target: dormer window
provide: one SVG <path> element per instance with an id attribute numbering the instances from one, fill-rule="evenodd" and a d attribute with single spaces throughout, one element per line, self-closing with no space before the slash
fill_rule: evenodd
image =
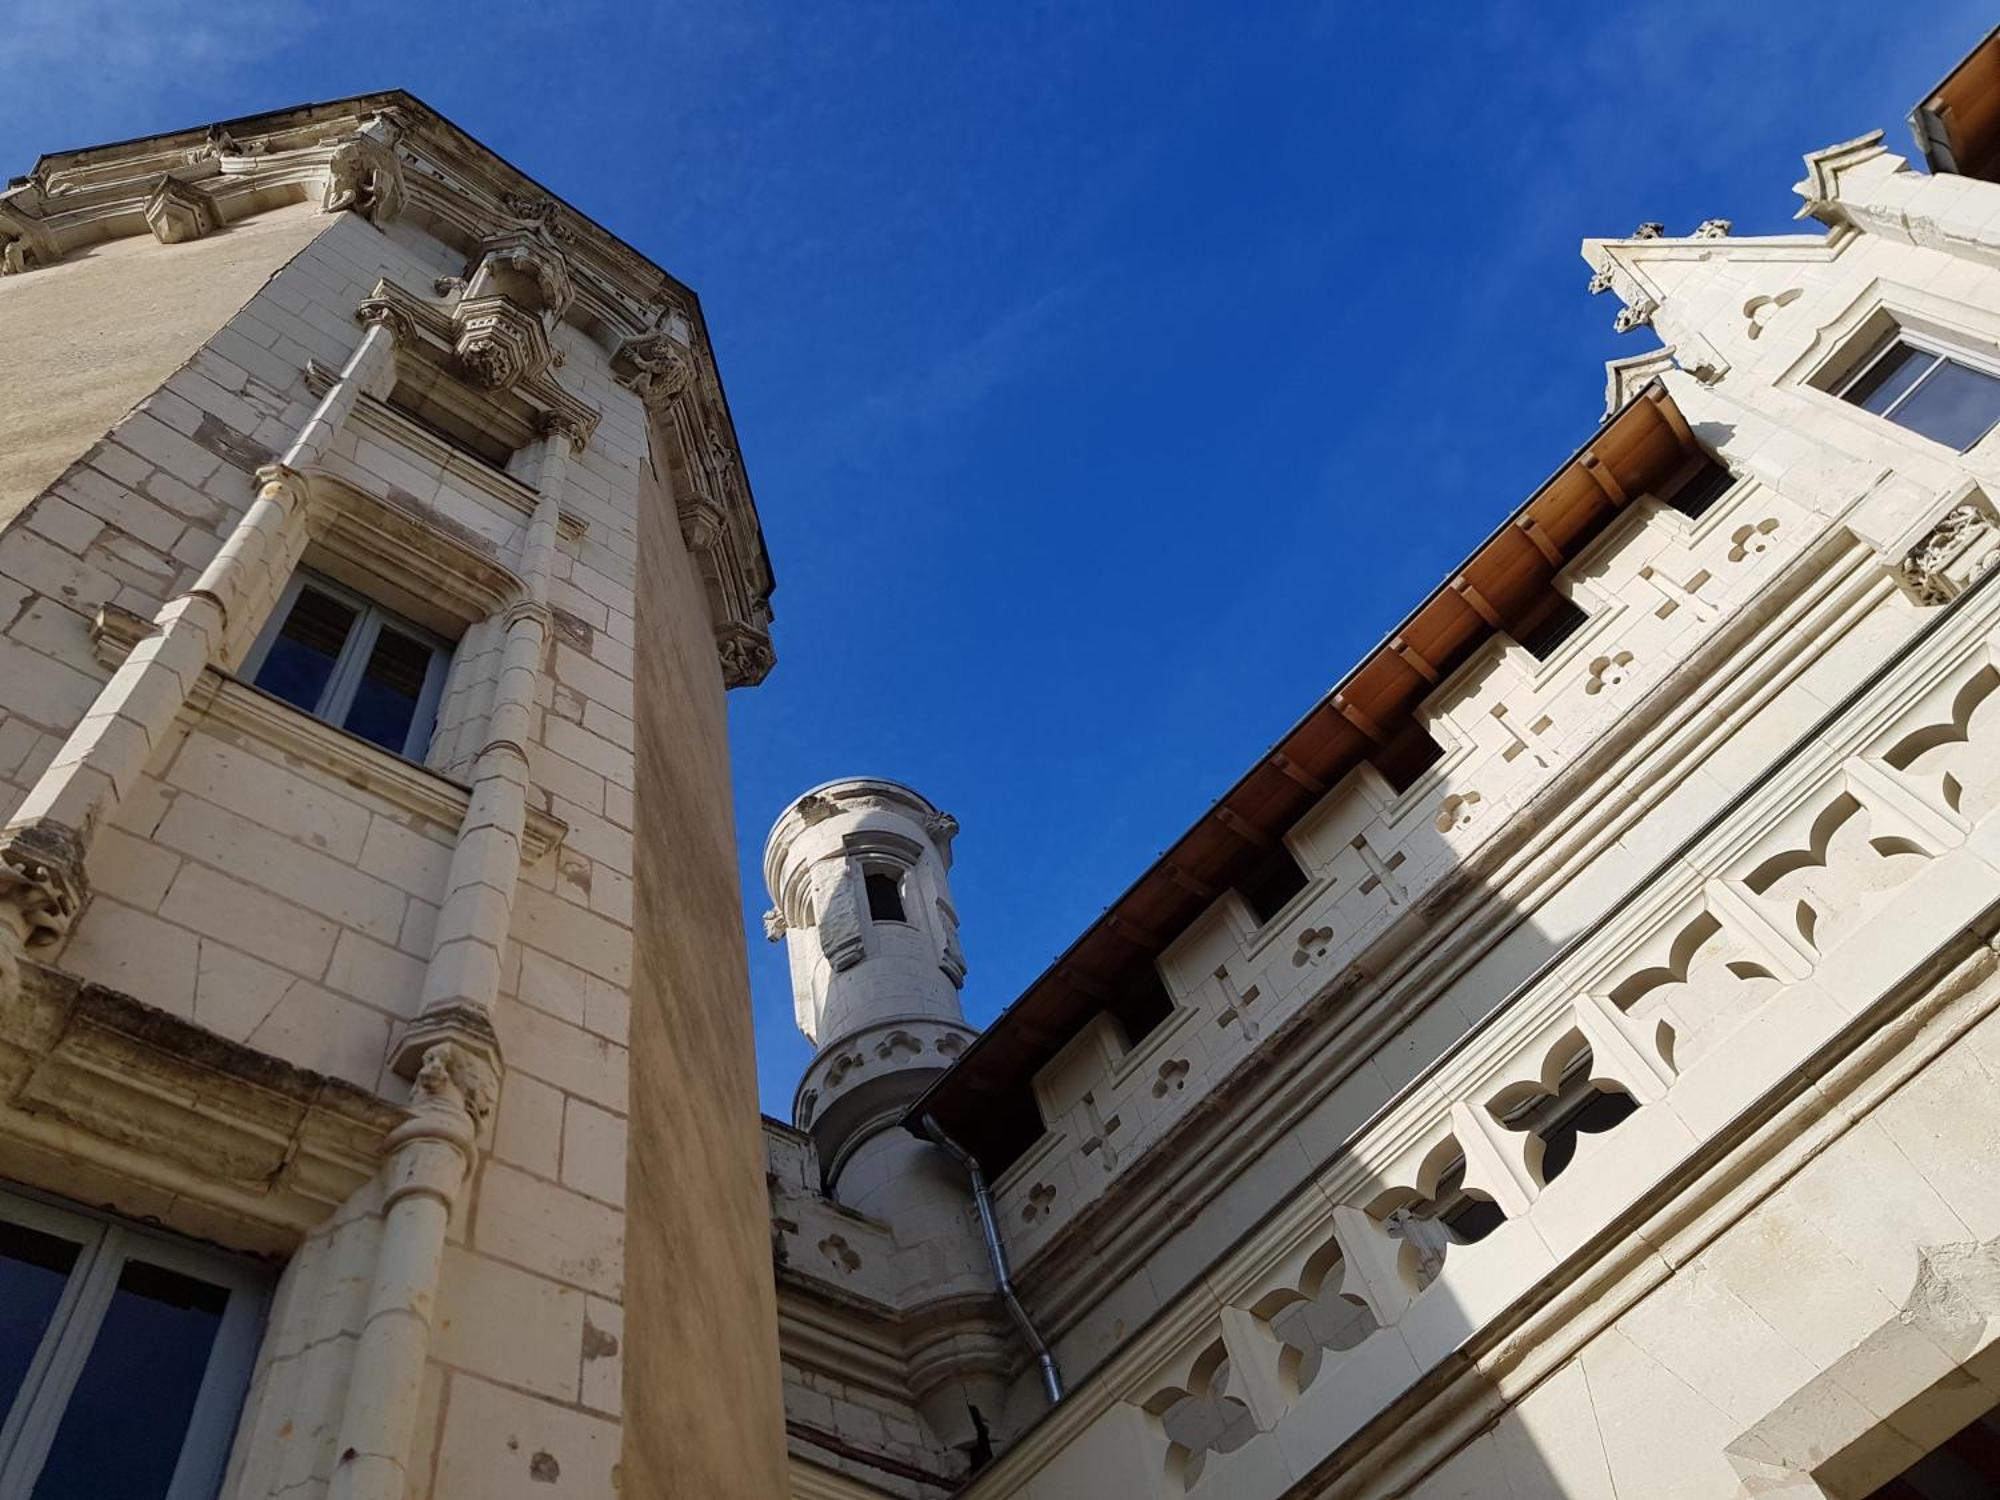
<path id="1" fill-rule="evenodd" d="M 1836 392 L 1841 399 L 1960 452 L 1973 448 L 2000 420 L 2000 375 L 1941 347 L 1899 331 Z"/>
<path id="2" fill-rule="evenodd" d="M 903 923 L 907 921 L 900 880 L 895 874 L 884 871 L 872 870 L 863 875 L 870 920 Z"/>
<path id="3" fill-rule="evenodd" d="M 310 714 L 406 758 L 422 762 L 427 751 L 451 655 L 449 642 L 318 574 L 301 570 L 289 583 L 271 619 L 246 658 L 241 675 L 262 690 Z"/>

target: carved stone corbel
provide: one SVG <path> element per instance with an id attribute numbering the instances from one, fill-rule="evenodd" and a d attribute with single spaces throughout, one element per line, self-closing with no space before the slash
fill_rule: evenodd
<path id="1" fill-rule="evenodd" d="M 691 350 L 669 334 L 658 332 L 625 340 L 614 356 L 611 367 L 621 384 L 634 391 L 649 410 L 660 410 L 686 393 L 695 383 L 695 360 Z"/>
<path id="2" fill-rule="evenodd" d="M 157 240 L 164 244 L 176 244 L 200 239 L 220 226 L 220 216 L 210 195 L 198 186 L 181 181 L 169 174 L 161 177 L 147 198 L 143 211 L 146 222 Z"/>
<path id="3" fill-rule="evenodd" d="M 89 900 L 89 886 L 84 867 L 83 841 L 72 829 L 44 820 L 0 831 L 0 1004 L 9 1003 L 19 989 L 19 959 L 29 954 L 55 947 L 66 937 Z"/>
<path id="4" fill-rule="evenodd" d="M 775 664 L 775 654 L 767 630 L 748 623 L 732 623 L 717 630 L 717 647 L 726 688 L 754 686 L 762 682 Z"/>
<path id="5" fill-rule="evenodd" d="M 453 314 L 455 353 L 470 382 L 485 389 L 506 390 L 549 369 L 553 361 L 550 330 L 570 305 L 574 295 L 567 262 L 546 227 L 507 230 L 486 240 Z"/>
<path id="6" fill-rule="evenodd" d="M 400 213 L 405 193 L 401 164 L 393 148 L 397 129 L 386 117 L 377 114 L 354 135 L 338 143 L 328 161 L 321 210 L 329 213 L 352 209 L 378 225 L 390 222 Z"/>

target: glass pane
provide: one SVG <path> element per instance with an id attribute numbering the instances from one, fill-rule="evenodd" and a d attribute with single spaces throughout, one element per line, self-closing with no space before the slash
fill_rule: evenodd
<path id="1" fill-rule="evenodd" d="M 316 713 L 342 647 L 357 618 L 356 610 L 335 598 L 309 586 L 302 588 L 255 678 L 255 685 L 309 712 Z"/>
<path id="2" fill-rule="evenodd" d="M 1883 414 L 1937 361 L 1937 356 L 1899 341 L 1886 350 L 1862 376 L 1844 393 L 1844 399 L 1877 414 Z"/>
<path id="3" fill-rule="evenodd" d="M 0 1419 L 9 1411 L 38 1348 L 80 1252 L 79 1244 L 9 1222 L 0 1221 Z"/>
<path id="4" fill-rule="evenodd" d="M 385 624 L 379 632 L 344 724 L 349 731 L 400 754 L 407 742 L 433 653 L 433 649 Z"/>
<path id="5" fill-rule="evenodd" d="M 112 1299 L 58 1427 L 54 1442 L 33 1492 L 33 1500 L 162 1500 L 170 1485 L 211 1350 L 229 1295 L 226 1289 L 134 1259 L 125 1263 Z"/>
<path id="6" fill-rule="evenodd" d="M 1959 451 L 1972 447 L 2000 418 L 2000 379 L 1947 359 L 1892 415 L 1896 422 Z"/>

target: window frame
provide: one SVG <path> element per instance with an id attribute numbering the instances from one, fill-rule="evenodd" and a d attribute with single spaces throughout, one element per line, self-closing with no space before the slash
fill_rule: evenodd
<path id="1" fill-rule="evenodd" d="M 1894 321 L 1857 362 L 1828 388 L 1828 393 L 1858 412 L 1892 424 L 1913 436 L 1959 454 L 1969 453 L 2000 429 L 2000 413 L 1969 444 L 1957 449 L 1896 419 L 1895 415 L 1947 363 L 1953 363 L 2000 383 L 2000 357 L 1982 356 L 1948 340 L 1924 333 Z M 1901 345 L 1933 358 L 1931 366 L 1881 412 L 1872 411 L 1848 394 Z"/>
<path id="2" fill-rule="evenodd" d="M 337 730 L 416 763 L 425 764 L 455 650 L 454 643 L 315 570 L 303 566 L 295 569 L 242 663 L 238 678 L 261 691 L 256 679 L 303 590 L 309 586 L 356 611 L 317 706 L 301 711 Z M 360 688 L 365 668 L 385 625 L 431 649 L 431 659 L 403 746 L 395 750 L 347 729 L 344 720 Z"/>
<path id="3" fill-rule="evenodd" d="M 82 1376 L 127 1262 L 135 1260 L 224 1289 L 228 1296 L 193 1403 L 165 1500 L 212 1500 L 219 1490 L 261 1341 L 269 1297 L 269 1278 L 251 1263 L 127 1223 L 0 1186 L 0 1219 L 76 1244 L 79 1253 L 20 1385 L 0 1417 L 0 1500 L 31 1500 L 77 1385 Z"/>

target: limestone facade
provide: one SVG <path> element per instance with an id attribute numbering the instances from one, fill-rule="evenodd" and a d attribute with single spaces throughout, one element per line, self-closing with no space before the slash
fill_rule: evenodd
<path id="1" fill-rule="evenodd" d="M 21 1319 L 0 1369 L 0 1492 L 116 1453 L 131 1467 L 157 1446 L 161 1495 L 602 1497 L 667 1493 L 669 1472 L 707 1494 L 765 1498 L 785 1485 L 770 1277 L 763 1220 L 722 697 L 768 671 L 771 574 L 699 304 L 687 288 L 404 93 L 387 93 L 49 158 L 0 196 L 0 423 L 0 940 L 0 1243 L 11 1297 L 45 1274 L 60 1298 Z M 112 1366 L 132 1296 L 194 1311 L 184 1382 Z M 117 1428 L 92 1428 L 94 1380 L 127 1382 Z M 685 1151 L 670 1200 L 629 1167 Z M 739 1205 L 733 1224 L 690 1228 L 693 1199 Z M 671 869 L 634 832 L 678 827 Z M 710 1123 L 704 1150 L 676 1134 L 686 1113 Z M 712 1264 L 698 1288 L 662 1266 Z"/>
<path id="2" fill-rule="evenodd" d="M 1992 117 L 2000 78 L 1992 41 L 1928 104 L 1924 140 L 1959 134 L 1926 174 L 1889 150 L 1877 133 L 1806 158 L 1806 234 L 1740 237 L 1722 219 L 1670 234 L 1655 224 L 1583 248 L 1620 329 L 1660 346 L 1614 362 L 1602 425 L 1501 528 L 903 1114 L 910 1139 L 963 1149 L 956 1236 L 941 1198 L 906 1208 L 851 1188 L 817 1139 L 807 1106 L 829 1064 L 816 1029 L 845 954 L 862 974 L 877 934 L 808 904 L 786 844 L 794 811 L 773 834 L 774 933 L 789 944 L 802 1022 L 821 1050 L 792 1128 L 767 1122 L 794 1495 L 974 1500 L 1981 1495 L 2000 1489 L 2000 180 L 1952 168 L 1975 157 L 1965 122 Z M 917 1352 L 941 1341 L 940 1320 L 1004 1356 L 1005 1399 L 992 1405 L 993 1373 L 958 1388 L 979 1409 L 971 1438 L 926 1399 Z M 836 1045 L 843 1088 L 891 1088 L 909 1058 Z M 1002 1251 L 961 1281 L 964 1264 L 911 1246 L 975 1243 L 987 1208 Z M 1924 409 L 1889 404 L 1939 358 L 1960 395 Z M 933 980 L 920 964 L 881 988 L 908 998 Z M 823 825 L 838 876 L 843 806 Z"/>

